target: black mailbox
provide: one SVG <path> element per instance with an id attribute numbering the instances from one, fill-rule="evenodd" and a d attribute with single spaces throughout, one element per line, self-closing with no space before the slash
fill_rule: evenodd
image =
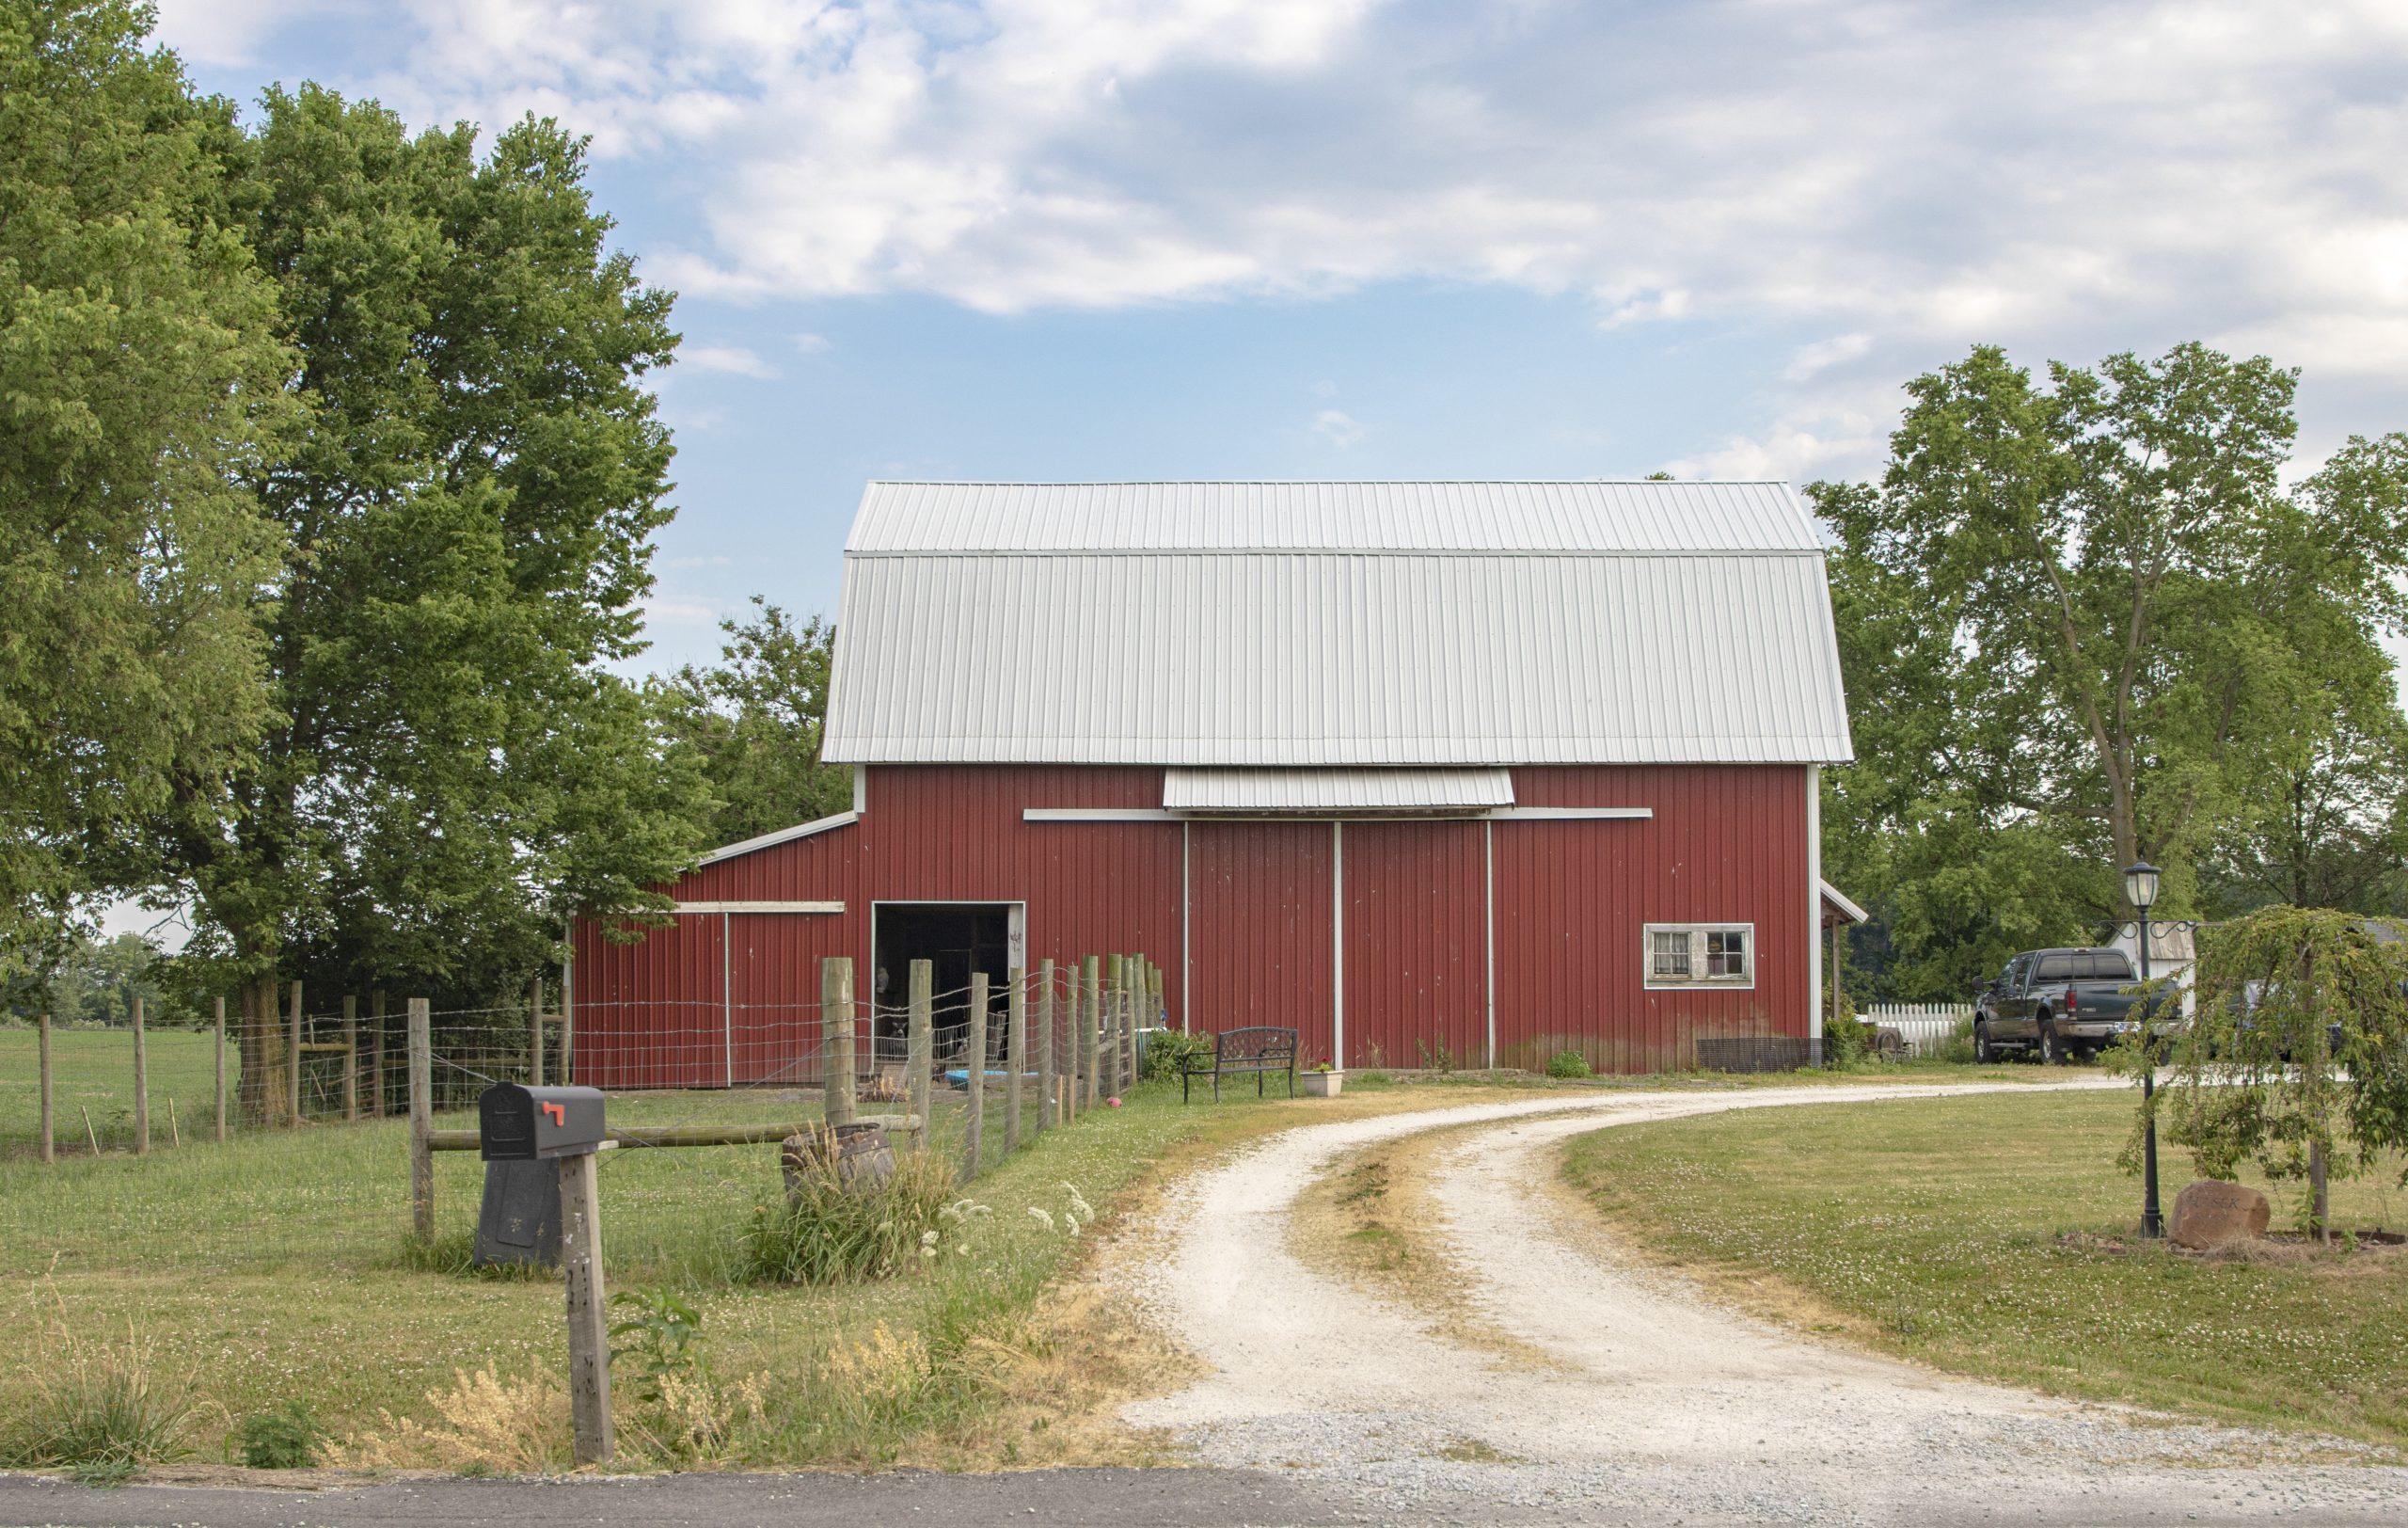
<path id="1" fill-rule="evenodd" d="M 604 1095 L 599 1090 L 583 1087 L 532 1087 L 505 1083 L 489 1088 L 480 1095 L 481 1156 L 487 1161 L 555 1158 L 596 1151 L 605 1139 Z"/>

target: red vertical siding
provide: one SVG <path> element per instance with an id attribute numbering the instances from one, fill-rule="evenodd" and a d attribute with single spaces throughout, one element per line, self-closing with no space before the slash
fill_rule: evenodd
<path id="1" fill-rule="evenodd" d="M 1498 1024 L 1501 1064 L 1537 1066 L 1557 1049 L 1580 1049 L 1600 1069 L 1629 1073 L 1693 1066 L 1695 1039 L 1703 1036 L 1809 1033 L 1805 771 L 1798 766 L 1516 769 L 1516 799 L 1524 805 L 1617 805 L 1652 807 L 1648 821 L 1499 821 L 1495 830 Z M 1642 930 L 1646 922 L 1751 922 L 1757 934 L 1756 982 L 1751 991 L 1667 991 L 1643 987 Z"/>
<path id="2" fill-rule="evenodd" d="M 821 957 L 846 954 L 848 937 L 845 916 L 830 914 L 729 914 L 730 968 L 734 986 L 731 1058 L 737 1084 L 816 1086 L 822 1078 Z M 866 1053 L 866 1029 L 857 1026 L 857 1056 Z M 857 1007 L 867 998 L 857 977 Z"/>
<path id="3" fill-rule="evenodd" d="M 1213 1032 L 1254 1024 L 1298 1028 L 1301 1058 L 1306 1064 L 1333 1053 L 1333 955 L 1331 829 L 1327 822 L 1198 822 L 1192 824 L 1191 968 L 1196 995 L 1194 1027 Z"/>
<path id="4" fill-rule="evenodd" d="M 866 1000 L 876 901 L 1023 901 L 1027 963 L 1117 951 L 1149 954 L 1165 969 L 1172 1023 L 1190 1011 L 1180 976 L 1193 972 L 1195 1028 L 1273 1023 L 1298 1028 L 1307 1059 L 1331 1053 L 1334 967 L 1329 822 L 1188 823 L 1191 950 L 1182 955 L 1180 822 L 1025 822 L 1028 807 L 1158 807 L 1162 772 L 1152 768 L 874 767 L 859 822 L 699 869 L 670 889 L 682 900 L 835 900 L 843 915 L 696 915 L 631 947 L 609 944 L 590 923 L 576 932 L 578 1079 L 615 1088 L 719 1085 L 728 1074 L 732 1027 L 737 1081 L 809 1083 L 817 1076 L 819 958 L 850 954 Z M 1604 1070 L 1642 1071 L 1690 1066 L 1700 1036 L 1810 1031 L 1805 771 L 1796 767 L 1519 768 L 1516 793 L 1522 805 L 1651 807 L 1651 820 L 1507 821 L 1494 824 L 1498 1062 L 1539 1067 L 1558 1049 L 1578 1049 Z M 1463 1063 L 1479 1059 L 1484 1044 L 1487 947 L 1480 823 L 1352 822 L 1345 829 L 1347 1065 L 1416 1063 L 1419 1041 L 1443 1042 Z M 1757 981 L 1751 991 L 1648 991 L 1641 979 L 1646 922 L 1748 922 L 1756 928 Z"/>
<path id="5" fill-rule="evenodd" d="M 1180 980 L 1181 824 L 1174 822 L 1027 822 L 1026 808 L 1160 808 L 1163 772 L 1150 768 L 942 767 L 876 767 L 869 775 L 863 858 L 864 913 L 872 900 L 1024 901 L 1027 968 L 1034 972 L 1045 958 L 1067 963 L 1088 954 L 1143 954 L 1166 969 L 1166 1001 L 1175 1026 L 1183 1008 Z M 852 920 L 857 969 L 869 969 L 871 928 L 866 917 Z"/>
<path id="6" fill-rule="evenodd" d="M 613 943 L 591 921 L 577 926 L 574 979 L 574 1081 L 610 1090 L 714 1086 L 725 1080 L 725 1002 L 722 921 L 718 915 L 681 915 L 668 928 L 647 930 L 639 943 Z"/>
<path id="7" fill-rule="evenodd" d="M 1442 1045 L 1454 1065 L 1484 1065 L 1485 1010 L 1482 827 L 1476 822 L 1348 822 L 1343 829 L 1344 972 L 1348 1066 L 1436 1064 Z"/>

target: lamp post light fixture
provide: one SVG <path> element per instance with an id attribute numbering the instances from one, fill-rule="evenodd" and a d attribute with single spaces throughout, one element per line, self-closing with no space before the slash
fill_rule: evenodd
<path id="1" fill-rule="evenodd" d="M 2149 913 L 2160 892 L 2161 871 L 2145 861 L 2137 861 L 2122 872 L 2127 899 L 2137 914 L 2139 976 L 2143 989 L 2141 1024 L 2144 1062 L 2145 1127 L 2143 1237 L 2161 1238 L 2164 1230 L 2160 1197 L 2156 1128 L 2153 1108 L 2154 1075 L 2157 1060 L 2152 1026 L 2154 1004 L 2150 991 Z"/>

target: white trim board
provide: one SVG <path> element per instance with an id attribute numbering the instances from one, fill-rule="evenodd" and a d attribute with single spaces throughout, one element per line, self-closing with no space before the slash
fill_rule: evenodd
<path id="1" fill-rule="evenodd" d="M 859 820 L 859 811 L 848 811 L 760 836 L 709 852 L 697 861 L 697 866 L 705 866 L 794 840 L 850 825 Z"/>
<path id="2" fill-rule="evenodd" d="M 1274 814 L 1182 813 L 1158 808 L 1095 807 L 1091 808 L 1024 808 L 1022 816 L 1024 822 L 1137 822 L 1347 821 L 1362 823 L 1439 821 L 1649 820 L 1654 815 L 1652 807 L 1517 806 L 1456 813 L 1401 813 L 1374 814 L 1312 811 Z"/>
<path id="3" fill-rule="evenodd" d="M 672 910 L 676 914 L 792 914 L 842 915 L 847 909 L 843 900 L 711 900 L 680 902 Z"/>

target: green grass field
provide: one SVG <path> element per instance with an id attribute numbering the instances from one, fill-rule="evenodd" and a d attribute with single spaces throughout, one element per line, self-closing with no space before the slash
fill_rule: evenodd
<path id="1" fill-rule="evenodd" d="M 2134 1241 L 2141 1186 L 2115 1165 L 2133 1118 L 2134 1099 L 2119 1092 L 1974 1098 L 1769 1109 L 1606 1131 L 1576 1140 L 1565 1164 L 1568 1178 L 1642 1245 L 1740 1297 L 1810 1327 L 1844 1330 L 1869 1345 L 1951 1370 L 2084 1398 L 2130 1401 L 2241 1422 L 2323 1431 L 2408 1448 L 2408 1251 L 2393 1249 L 2344 1257 L 2277 1251 L 2259 1261 L 2205 1259 Z M 2384 1176 L 2336 1186 L 2338 1226 L 2408 1230 L 2408 1199 L 2395 1160 Z M 2164 1203 L 2194 1175 L 2183 1153 L 2163 1153 Z M 2296 1189 L 2273 1187 L 2277 1230 L 2296 1215 Z"/>
<path id="2" fill-rule="evenodd" d="M 87 1152 L 86 1111 L 103 1150 L 125 1149 L 134 1138 L 133 1043 L 130 1030 L 59 1030 L 52 1036 L 56 1143 L 60 1152 Z M 185 1030 L 150 1030 L 146 1039 L 154 1143 L 165 1144 L 171 1137 L 167 1100 L 173 1098 L 178 1125 L 188 1140 L 209 1133 L 214 1109 L 214 1035 Z M 32 1028 L 0 1028 L 0 1159 L 36 1148 L 39 1121 L 38 1033 Z"/>

